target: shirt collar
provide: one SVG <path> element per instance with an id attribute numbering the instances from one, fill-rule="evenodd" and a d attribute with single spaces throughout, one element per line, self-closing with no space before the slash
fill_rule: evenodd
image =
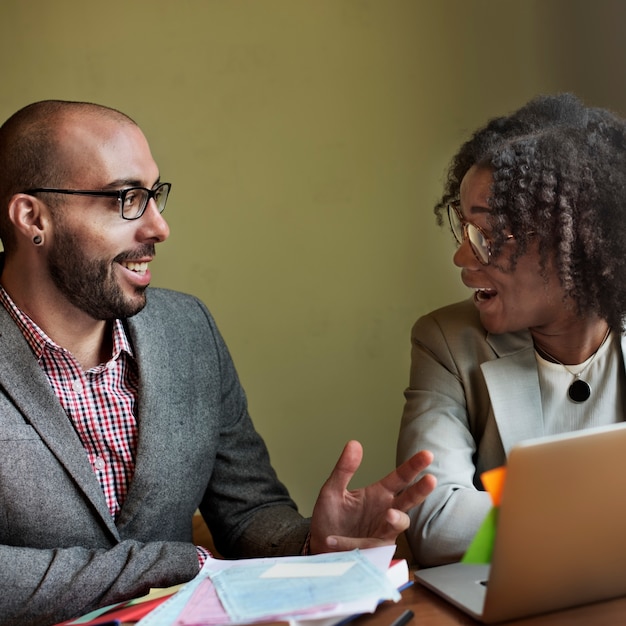
<path id="1" fill-rule="evenodd" d="M 37 359 L 40 360 L 44 350 L 65 350 L 57 344 L 27 315 L 16 305 L 2 285 L 0 285 L 0 301 L 23 334 L 27 342 L 33 351 Z M 131 345 L 123 324 L 120 319 L 115 319 L 113 325 L 113 347 L 111 361 L 117 360 L 123 352 L 132 357 L 133 353 Z"/>

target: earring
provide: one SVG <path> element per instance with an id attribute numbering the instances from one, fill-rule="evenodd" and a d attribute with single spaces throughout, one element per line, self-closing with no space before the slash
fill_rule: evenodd
<path id="1" fill-rule="evenodd" d="M 41 244 L 43 240 L 41 236 L 39 235 L 35 235 L 32 240 L 35 245 L 41 245 Z"/>

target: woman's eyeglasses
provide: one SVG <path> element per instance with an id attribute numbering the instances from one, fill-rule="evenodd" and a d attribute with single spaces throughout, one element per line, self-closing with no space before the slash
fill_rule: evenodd
<path id="1" fill-rule="evenodd" d="M 459 246 L 467 239 L 474 255 L 479 262 L 484 265 L 489 265 L 492 256 L 491 241 L 480 227 L 464 219 L 456 206 L 449 204 L 447 208 L 449 222 L 454 236 Z M 505 238 L 508 240 L 514 239 L 514 235 L 509 235 Z"/>

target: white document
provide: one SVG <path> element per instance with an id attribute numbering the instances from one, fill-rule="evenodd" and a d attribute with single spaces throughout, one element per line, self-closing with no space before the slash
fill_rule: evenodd
<path id="1" fill-rule="evenodd" d="M 140 621 L 138 626 L 213 626 L 217 624 L 247 624 L 268 621 L 303 621 L 335 619 L 359 613 L 372 613 L 381 600 L 399 600 L 400 594 L 387 577 L 386 573 L 396 546 L 387 546 L 382 548 L 308 556 L 234 560 L 208 559 L 200 574 L 173 596 Z"/>

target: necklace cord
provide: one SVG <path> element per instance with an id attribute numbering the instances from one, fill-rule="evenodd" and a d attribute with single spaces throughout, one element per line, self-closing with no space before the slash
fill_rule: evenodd
<path id="1" fill-rule="evenodd" d="M 587 360 L 588 361 L 585 365 L 584 368 L 577 373 L 572 372 L 565 364 L 549 353 L 535 344 L 535 350 L 541 357 L 548 361 L 561 365 L 569 373 L 576 378 L 580 377 L 585 370 L 589 367 L 604 344 L 609 336 L 611 330 L 609 326 L 599 346 Z"/>
<path id="2" fill-rule="evenodd" d="M 573 402 L 578 404 L 586 401 L 591 396 L 591 388 L 589 384 L 580 377 L 583 373 L 592 363 L 609 336 L 611 328 L 608 327 L 603 339 L 599 346 L 587 360 L 587 362 L 580 371 L 576 373 L 571 371 L 566 365 L 544 350 L 540 348 L 535 344 L 535 350 L 538 355 L 545 360 L 561 365 L 574 379 L 568 389 L 568 396 Z"/>

